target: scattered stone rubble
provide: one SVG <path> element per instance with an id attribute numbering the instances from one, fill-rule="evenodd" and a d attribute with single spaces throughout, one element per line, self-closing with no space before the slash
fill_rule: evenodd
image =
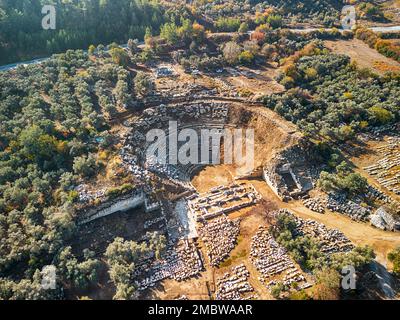
<path id="1" fill-rule="evenodd" d="M 136 280 L 135 283 L 137 287 L 140 291 L 153 287 L 160 281 L 169 278 L 179 281 L 182 281 L 198 274 L 203 270 L 203 263 L 201 257 L 201 255 L 196 247 L 195 243 L 185 240 L 187 241 L 182 241 L 175 245 L 170 247 L 164 255 L 163 259 L 156 260 L 149 265 L 145 263 L 137 268 L 136 278 L 141 280 Z"/>
<path id="2" fill-rule="evenodd" d="M 264 226 L 260 226 L 256 234 L 252 237 L 251 250 L 251 260 L 254 265 L 261 275 L 258 279 L 270 288 L 276 283 L 275 280 L 277 276 L 280 276 L 284 285 L 289 285 L 296 281 L 299 290 L 312 286 L 307 281 L 302 273 L 294 264 L 284 248 L 275 241 Z"/>
<path id="3" fill-rule="evenodd" d="M 240 220 L 238 219 L 232 221 L 225 216 L 220 216 L 222 217 L 209 221 L 204 221 L 202 226 L 200 228 L 200 235 L 202 240 L 205 244 L 207 251 L 207 255 L 212 266 L 218 266 L 224 259 L 228 257 L 230 252 L 233 250 L 236 245 L 237 240 L 240 230 Z"/>
<path id="4" fill-rule="evenodd" d="M 367 221 L 369 218 L 369 216 L 372 212 L 370 207 L 364 207 L 357 203 L 348 199 L 347 198 L 346 194 L 340 193 L 329 193 L 327 200 L 327 208 L 333 211 L 338 212 L 344 214 L 348 216 L 352 219 L 358 221 Z"/>
<path id="5" fill-rule="evenodd" d="M 320 213 L 324 213 L 327 205 L 327 201 L 326 198 L 320 197 L 313 197 L 315 198 L 310 198 L 303 200 L 303 205 L 313 211 Z"/>
<path id="6" fill-rule="evenodd" d="M 221 278 L 217 279 L 216 284 L 217 288 L 215 296 L 216 300 L 245 300 L 257 298 L 255 294 L 248 295 L 248 293 L 254 292 L 254 288 L 250 284 L 248 281 L 250 274 L 245 265 L 241 264 L 232 268 L 230 273 L 225 273 Z"/>
<path id="7" fill-rule="evenodd" d="M 400 137 L 388 137 L 388 143 L 384 145 L 377 148 L 378 152 L 384 156 L 378 160 L 372 165 L 363 168 L 380 183 L 379 184 L 396 194 L 400 196 Z"/>
<path id="8" fill-rule="evenodd" d="M 347 199 L 346 194 L 342 193 L 329 193 L 327 197 L 321 196 L 312 198 L 304 199 L 303 201 L 303 205 L 313 211 L 320 213 L 324 213 L 326 208 L 327 209 L 349 216 L 352 219 L 358 221 L 367 221 L 369 218 L 369 216 L 372 212 L 370 207 L 363 207 L 358 203 L 354 201 Z M 361 202 L 361 198 L 357 200 Z"/>
<path id="9" fill-rule="evenodd" d="M 195 195 L 189 198 L 188 197 L 189 210 L 196 216 L 198 221 L 202 221 L 214 218 L 232 211 L 236 211 L 249 206 L 253 205 L 259 201 L 261 197 L 255 189 L 253 185 L 244 183 L 234 184 L 227 186 L 219 186 L 211 189 L 210 192 L 200 195 Z"/>
<path id="10" fill-rule="evenodd" d="M 366 198 L 370 198 L 376 200 L 380 200 L 384 202 L 385 203 L 391 203 L 395 201 L 393 198 L 388 195 L 387 195 L 376 188 L 370 185 L 369 185 L 365 194 Z"/>
<path id="11" fill-rule="evenodd" d="M 91 190 L 90 191 L 88 185 L 80 184 L 82 185 L 78 185 L 75 189 L 79 194 L 79 201 L 82 203 L 89 203 L 95 200 L 104 200 L 106 197 L 106 189 L 96 189 L 95 191 Z"/>
<path id="12" fill-rule="evenodd" d="M 155 218 L 144 222 L 144 229 L 147 229 L 151 227 L 156 224 L 160 223 L 161 222 L 165 222 L 165 218 L 164 216 L 160 216 L 160 217 Z"/>
<path id="13" fill-rule="evenodd" d="M 213 79 L 221 95 L 227 97 L 239 97 L 240 95 L 237 89 L 237 88 L 227 81 L 223 79 L 217 78 L 215 78 Z"/>
<path id="14" fill-rule="evenodd" d="M 273 214 L 279 215 L 283 214 L 291 216 L 295 220 L 296 224 L 296 229 L 299 235 L 306 235 L 317 240 L 321 245 L 321 251 L 326 254 L 329 255 L 333 253 L 343 252 L 347 252 L 351 251 L 354 247 L 350 240 L 341 232 L 337 229 L 332 229 L 328 228 L 323 224 L 311 219 L 303 219 L 295 215 L 288 210 L 282 209 Z"/>
<path id="15" fill-rule="evenodd" d="M 171 66 L 166 65 L 162 65 L 157 68 L 155 72 L 155 76 L 158 78 L 168 77 L 172 77 L 177 75 L 176 73 Z"/>
<path id="16" fill-rule="evenodd" d="M 315 212 L 324 213 L 326 208 L 346 215 L 357 221 L 370 221 L 371 225 L 383 230 L 396 231 L 400 230 L 400 221 L 398 221 L 381 207 L 373 215 L 371 207 L 364 207 L 353 201 L 346 199 L 346 195 L 342 194 L 331 193 L 326 197 L 316 197 L 303 200 L 303 205 Z M 386 195 L 377 189 L 369 185 L 367 191 L 364 196 L 364 197 L 377 200 L 380 200 L 386 203 L 397 203 L 394 199 Z"/>
<path id="17" fill-rule="evenodd" d="M 381 139 L 384 135 L 388 134 L 392 134 L 398 132 L 399 132 L 400 127 L 398 123 L 394 124 L 385 125 L 378 127 L 374 127 L 370 129 L 369 135 L 369 139 L 377 139 L 375 140 Z"/>

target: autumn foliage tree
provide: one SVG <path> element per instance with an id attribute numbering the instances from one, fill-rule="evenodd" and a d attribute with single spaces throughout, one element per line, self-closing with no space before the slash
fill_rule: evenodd
<path id="1" fill-rule="evenodd" d="M 316 272 L 316 283 L 313 289 L 313 298 L 317 300 L 340 300 L 340 285 L 341 277 L 339 273 L 334 269 L 324 268 Z"/>

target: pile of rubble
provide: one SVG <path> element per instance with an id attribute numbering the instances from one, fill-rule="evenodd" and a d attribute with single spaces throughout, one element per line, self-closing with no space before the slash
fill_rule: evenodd
<path id="1" fill-rule="evenodd" d="M 371 224 L 381 229 L 394 231 L 397 230 L 396 224 L 397 222 L 387 214 L 382 214 L 382 211 L 378 210 L 375 214 L 372 214 L 372 208 L 368 207 L 364 207 L 353 201 L 346 199 L 346 195 L 342 194 L 331 193 L 326 197 L 316 197 L 303 200 L 303 205 L 313 211 L 321 213 L 324 213 L 326 208 L 341 213 L 346 214 L 354 220 L 358 220 L 365 221 L 370 220 Z M 383 201 L 385 203 L 397 203 L 394 199 L 380 191 L 372 186 L 368 186 L 368 188 L 364 195 L 365 198 Z M 362 199 L 355 199 L 357 200 L 362 201 Z"/>
<path id="2" fill-rule="evenodd" d="M 400 196 L 400 137 L 389 137 L 386 145 L 378 147 L 377 150 L 384 156 L 372 165 L 364 168 L 370 175 L 374 176 L 379 183 L 384 187 L 396 194 Z"/>
<path id="3" fill-rule="evenodd" d="M 303 200 L 303 205 L 313 211 L 320 213 L 324 213 L 327 205 L 327 201 L 326 198 L 320 197 L 313 197 L 315 198 L 310 198 Z"/>
<path id="4" fill-rule="evenodd" d="M 210 221 L 205 221 L 200 228 L 200 234 L 201 238 L 205 245 L 207 250 L 207 255 L 212 266 L 218 266 L 224 259 L 228 257 L 230 252 L 234 249 L 240 230 L 240 220 L 238 219 L 232 221 L 225 216 L 221 217 Z"/>
<path id="5" fill-rule="evenodd" d="M 369 185 L 365 194 L 365 197 L 377 200 L 380 200 L 384 202 L 385 203 L 391 203 L 395 201 L 393 198 L 387 195 L 376 188 L 370 185 Z"/>
<path id="6" fill-rule="evenodd" d="M 320 243 L 322 252 L 329 255 L 333 253 L 342 252 L 347 252 L 351 251 L 354 247 L 350 240 L 346 237 L 343 233 L 336 229 L 332 229 L 328 228 L 323 224 L 311 219 L 303 219 L 295 215 L 288 210 L 282 209 L 273 214 L 279 215 L 283 214 L 288 215 L 293 218 L 296 223 L 296 228 L 297 234 L 303 236 L 305 235 L 317 240 Z"/>
<path id="7" fill-rule="evenodd" d="M 346 194 L 338 193 L 329 193 L 327 200 L 327 208 L 333 211 L 341 213 L 348 216 L 352 219 L 358 221 L 367 221 L 369 218 L 369 216 L 372 212 L 370 207 L 364 207 L 357 203 L 348 199 Z"/>
<path id="8" fill-rule="evenodd" d="M 165 218 L 164 216 L 160 216 L 160 217 L 155 218 L 144 222 L 144 229 L 147 229 L 161 222 L 163 222 L 163 224 L 166 224 Z"/>
<path id="9" fill-rule="evenodd" d="M 79 185 L 74 189 L 78 192 L 79 196 L 79 202 L 87 204 L 95 200 L 105 200 L 106 198 L 106 189 L 103 189 L 89 190 L 89 187 L 86 185 L 80 184 L 82 185 Z"/>
<path id="10" fill-rule="evenodd" d="M 239 265 L 232 268 L 230 273 L 225 273 L 222 278 L 217 279 L 216 284 L 217 288 L 215 296 L 216 300 L 244 300 L 257 298 L 254 294 L 245 296 L 246 293 L 249 293 L 255 291 L 248 281 L 250 274 L 243 263 Z"/>
<path id="11" fill-rule="evenodd" d="M 252 237 L 251 250 L 251 260 L 254 265 L 261 275 L 258 279 L 269 287 L 273 285 L 275 276 L 282 275 L 284 285 L 289 285 L 295 282 L 299 285 L 298 288 L 301 289 L 309 287 L 310 285 L 300 271 L 294 264 L 284 248 L 277 243 L 266 229 L 264 226 L 260 226 L 256 234 Z"/>
<path id="12" fill-rule="evenodd" d="M 203 221 L 215 218 L 221 215 L 247 207 L 255 204 L 259 201 L 261 197 L 255 189 L 253 185 L 244 183 L 239 184 L 234 184 L 227 186 L 219 186 L 211 189 L 210 192 L 192 197 L 188 199 L 189 209 L 196 216 L 198 221 Z"/>
<path id="13" fill-rule="evenodd" d="M 150 172 L 142 167 L 138 165 L 137 157 L 133 154 L 134 152 L 132 145 L 126 144 L 125 146 L 121 148 L 120 153 L 120 157 L 125 168 L 139 181 L 149 181 L 150 179 Z"/>
<path id="14" fill-rule="evenodd" d="M 169 278 L 179 281 L 185 280 L 198 274 L 203 270 L 203 264 L 200 253 L 193 242 L 187 241 L 183 241 L 168 249 L 168 250 L 164 255 L 164 258 L 156 261 L 150 265 L 146 264 L 142 265 L 138 270 L 137 278 L 141 278 L 141 280 L 136 280 L 135 283 L 139 291 L 155 286 L 157 282 Z"/>
<path id="15" fill-rule="evenodd" d="M 378 127 L 374 127 L 370 129 L 370 134 L 378 138 L 382 137 L 382 135 L 391 134 L 395 132 L 399 132 L 399 124 L 397 123 L 398 124 L 393 124 L 385 125 Z"/>
<path id="16" fill-rule="evenodd" d="M 238 97 L 239 95 L 237 88 L 227 81 L 223 79 L 219 78 L 214 78 L 213 80 L 218 88 L 220 93 L 222 96 L 231 97 Z"/>
<path id="17" fill-rule="evenodd" d="M 155 72 L 155 76 L 158 78 L 167 77 L 172 77 L 177 75 L 171 66 L 163 65 L 158 67 Z"/>

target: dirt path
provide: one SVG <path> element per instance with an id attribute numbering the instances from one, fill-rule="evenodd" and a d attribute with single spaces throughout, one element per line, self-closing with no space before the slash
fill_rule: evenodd
<path id="1" fill-rule="evenodd" d="M 394 60 L 386 57 L 382 55 L 374 49 L 371 48 L 366 44 L 360 40 L 356 39 L 351 40 L 345 40 L 329 41 L 325 41 L 325 45 L 335 53 L 344 54 L 350 57 L 352 61 L 356 61 L 359 67 L 372 69 L 375 72 L 381 75 L 388 71 L 400 71 L 400 64 Z"/>

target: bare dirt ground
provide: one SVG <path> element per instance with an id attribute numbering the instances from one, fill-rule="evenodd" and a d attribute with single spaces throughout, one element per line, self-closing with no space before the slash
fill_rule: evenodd
<path id="1" fill-rule="evenodd" d="M 272 66 L 261 66 L 256 70 L 241 66 L 237 68 L 240 74 L 236 75 L 230 75 L 226 77 L 226 80 L 238 89 L 238 90 L 245 89 L 249 91 L 253 94 L 255 99 L 260 97 L 264 95 L 269 95 L 273 93 L 279 93 L 285 90 L 283 86 L 278 83 L 275 79 L 278 74 L 278 69 Z"/>
<path id="2" fill-rule="evenodd" d="M 400 71 L 400 63 L 397 62 L 380 54 L 380 53 L 370 47 L 362 41 L 357 39 L 351 40 L 325 41 L 325 45 L 331 50 L 335 53 L 343 54 L 347 55 L 361 67 L 364 68 L 369 68 L 375 72 L 382 75 L 386 72 L 391 71 Z"/>
<path id="3" fill-rule="evenodd" d="M 387 1 L 384 1 L 382 5 L 384 13 L 389 16 L 393 23 L 400 23 L 400 0 L 391 0 Z"/>
<path id="4" fill-rule="evenodd" d="M 275 66 L 266 64 L 266 65 L 257 66 L 257 69 L 254 69 L 242 66 L 224 69 L 222 73 L 210 72 L 203 72 L 198 75 L 193 75 L 185 72 L 182 66 L 175 63 L 165 63 L 162 65 L 168 65 L 175 73 L 176 77 L 168 77 L 156 79 L 156 85 L 157 91 L 170 90 L 179 91 L 180 87 L 190 84 L 197 84 L 209 89 L 217 88 L 221 91 L 225 90 L 221 86 L 223 82 L 234 91 L 246 96 L 256 99 L 267 94 L 278 93 L 284 91 L 284 87 L 278 83 L 275 79 L 278 74 L 278 70 Z"/>

